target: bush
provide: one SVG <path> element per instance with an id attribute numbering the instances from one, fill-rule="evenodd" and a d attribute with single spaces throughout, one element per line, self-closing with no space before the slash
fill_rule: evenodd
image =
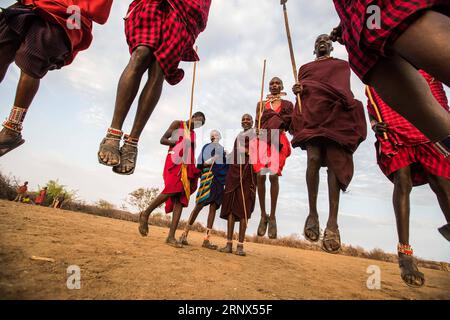
<path id="1" fill-rule="evenodd" d="M 0 199 L 11 200 L 12 200 L 16 197 L 17 193 L 18 183 L 16 179 L 17 178 L 3 175 L 0 171 Z"/>

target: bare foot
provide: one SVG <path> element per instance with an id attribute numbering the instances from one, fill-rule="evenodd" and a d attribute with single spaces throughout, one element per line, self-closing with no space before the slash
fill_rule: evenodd
<path id="1" fill-rule="evenodd" d="M 235 254 L 239 256 L 246 256 L 246 252 L 243 249 L 243 245 L 237 245 L 237 248 Z"/>
<path id="2" fill-rule="evenodd" d="M 108 166 L 116 166 L 120 164 L 120 148 L 119 150 L 120 143 L 120 139 L 109 135 L 103 139 L 100 145 L 98 153 L 98 159 L 101 164 Z"/>
<path id="3" fill-rule="evenodd" d="M 139 229 L 138 227 L 139 233 L 143 236 L 147 236 L 148 234 L 148 220 L 149 216 L 143 212 L 141 212 L 139 216 Z"/>

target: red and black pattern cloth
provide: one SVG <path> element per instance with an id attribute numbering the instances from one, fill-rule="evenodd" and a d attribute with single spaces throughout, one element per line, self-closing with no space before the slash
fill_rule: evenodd
<path id="1" fill-rule="evenodd" d="M 196 61 L 200 60 L 193 47 L 197 37 L 206 27 L 211 0 L 135 0 L 130 4 L 125 23 L 125 31 L 130 54 L 139 46 L 147 46 L 152 50 L 154 55 L 165 75 L 165 78 L 169 84 L 174 85 L 180 82 L 184 76 L 184 71 L 178 68 L 180 61 Z"/>
<path id="2" fill-rule="evenodd" d="M 387 140 L 382 136 L 377 136 L 377 141 L 375 145 L 377 150 L 377 161 L 382 172 L 393 182 L 393 173 L 404 167 L 411 166 L 412 181 L 414 186 L 421 185 L 427 183 L 427 173 L 450 179 L 450 160 L 445 158 L 431 142 L 415 127 L 408 121 L 387 105 L 379 96 L 373 88 L 369 88 L 375 103 L 379 111 L 383 122 L 387 123 L 388 127 Z M 427 81 L 434 96 L 445 110 L 449 111 L 448 102 L 442 84 L 423 71 L 419 71 Z M 376 111 L 369 100 L 367 107 L 368 112 L 373 118 L 377 119 Z"/>
<path id="3" fill-rule="evenodd" d="M 450 1 L 446 0 L 333 0 L 337 12 L 340 18 L 343 31 L 342 37 L 349 55 L 349 61 L 353 71 L 357 74 L 360 79 L 364 81 L 366 75 L 375 65 L 381 56 L 389 56 L 389 46 L 393 44 L 398 38 L 420 15 L 424 10 L 431 9 L 438 11 L 450 16 Z M 367 8 L 372 5 L 377 5 L 381 10 L 381 28 L 368 29 L 367 22 L 372 13 L 367 13 Z"/>

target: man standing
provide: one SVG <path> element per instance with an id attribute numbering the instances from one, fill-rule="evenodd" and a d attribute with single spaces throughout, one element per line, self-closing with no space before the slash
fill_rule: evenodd
<path id="1" fill-rule="evenodd" d="M 269 238 L 273 239 L 277 238 L 276 209 L 279 191 L 279 176 L 281 176 L 286 160 L 291 155 L 291 147 L 285 132 L 289 130 L 293 111 L 293 104 L 290 102 L 281 98 L 287 93 L 281 92 L 284 88 L 282 80 L 275 76 L 269 83 L 270 94 L 267 99 L 263 104 L 262 115 L 260 104 L 258 102 L 256 113 L 256 121 L 255 128 L 260 129 L 258 143 L 257 163 L 253 164 L 254 170 L 258 175 L 257 177 L 258 195 L 261 211 L 261 218 L 257 232 L 258 236 L 264 236 L 268 227 L 268 234 Z M 270 217 L 266 213 L 265 199 L 266 189 L 266 175 L 269 175 L 271 204 Z"/>
<path id="2" fill-rule="evenodd" d="M 183 79 L 184 71 L 178 68 L 180 61 L 198 61 L 199 59 L 193 47 L 197 37 L 206 27 L 211 0 L 134 0 L 130 6 L 125 21 L 125 31 L 131 57 L 119 81 L 113 118 L 106 136 L 101 143 L 97 158 L 101 164 L 113 167 L 113 171 L 122 175 L 130 175 L 135 171 L 138 151 L 137 147 L 140 136 L 145 126 L 158 102 L 161 95 L 164 79 L 171 85 L 175 85 Z M 124 144 L 120 149 L 120 141 L 123 135 L 122 127 L 131 106 L 138 92 L 142 77 L 147 71 L 148 79 L 140 96 L 136 115 L 130 135 L 124 135 Z"/>
<path id="3" fill-rule="evenodd" d="M 354 98 L 350 85 L 350 68 L 347 62 L 330 56 L 333 47 L 328 35 L 320 35 L 315 42 L 315 50 L 316 60 L 301 67 L 299 71 L 299 84 L 293 87 L 294 94 L 300 94 L 303 108 L 301 114 L 297 105 L 295 109 L 292 125 L 293 138 L 292 147 L 300 147 L 307 152 L 308 161 L 306 174 L 309 202 L 309 214 L 305 222 L 304 233 L 306 239 L 317 243 L 320 236 L 320 227 L 317 208 L 317 198 L 319 183 L 319 171 L 322 166 L 328 168 L 329 217 L 323 238 L 322 247 L 326 252 L 337 253 L 341 246 L 341 242 L 337 219 L 339 204 L 340 190 L 346 190 L 352 178 L 354 170 L 353 154 L 361 142 L 366 139 L 367 129 L 362 103 Z"/>
<path id="4" fill-rule="evenodd" d="M 232 154 L 230 156 L 231 161 L 228 173 L 226 179 L 225 190 L 220 218 L 227 220 L 227 245 L 218 251 L 226 253 L 232 253 L 234 228 L 236 220 L 240 221 L 239 234 L 239 240 L 235 254 L 241 256 L 246 256 L 244 249 L 245 234 L 247 227 L 247 223 L 250 218 L 255 206 L 256 196 L 256 176 L 252 164 L 254 160 L 250 155 L 254 152 L 254 144 L 256 137 L 254 130 L 252 130 L 253 122 L 252 116 L 248 114 L 244 114 L 241 121 L 241 124 L 244 131 L 239 134 L 235 141 Z"/>
<path id="5" fill-rule="evenodd" d="M 160 143 L 169 147 L 163 174 L 165 188 L 151 203 L 147 209 L 140 214 L 139 221 L 139 231 L 142 236 L 148 236 L 148 219 L 152 212 L 162 204 L 165 203 L 165 209 L 166 213 L 172 212 L 172 221 L 168 237 L 166 243 L 177 248 L 181 248 L 182 244 L 176 240 L 175 235 L 183 208 L 188 206 L 189 202 L 190 196 L 197 188 L 197 181 L 201 171 L 196 168 L 195 161 L 195 146 L 196 136 L 194 130 L 204 125 L 205 121 L 205 115 L 201 112 L 195 112 L 190 120 L 184 121 L 175 120 L 169 127 L 162 137 Z M 183 172 L 187 173 L 184 176 Z"/>
<path id="6" fill-rule="evenodd" d="M 367 107 L 372 128 L 376 135 L 377 162 L 381 170 L 394 185 L 393 201 L 399 241 L 398 248 L 398 256 L 402 279 L 408 286 L 421 287 L 425 282 L 424 274 L 419 272 L 409 240 L 410 196 L 413 187 L 428 184 L 436 195 L 440 206 L 447 221 L 446 225 L 439 229 L 443 236 L 450 242 L 450 161 L 443 156 L 429 139 L 424 136 L 420 131 L 404 118 L 388 106 L 379 96 L 373 88 L 367 87 L 367 94 L 369 99 Z M 449 111 L 448 102 L 442 84 L 423 71 L 419 71 L 427 81 L 434 96 L 445 110 Z"/>
<path id="7" fill-rule="evenodd" d="M 212 230 L 216 214 L 222 203 L 226 178 L 228 170 L 228 165 L 226 162 L 226 156 L 224 148 L 220 143 L 221 135 L 219 131 L 213 130 L 210 134 L 211 143 L 206 144 L 203 148 L 198 160 L 197 166 L 202 172 L 199 187 L 196 198 L 196 205 L 192 212 L 180 241 L 184 245 L 188 245 L 187 238 L 190 230 L 200 212 L 204 207 L 209 205 L 209 213 L 207 223 L 207 228 L 202 247 L 215 250 L 218 247 L 210 242 L 210 234 Z"/>
<path id="8" fill-rule="evenodd" d="M 10 64 L 15 61 L 21 71 L 14 104 L 9 117 L 3 124 L 3 128 L 0 132 L 0 157 L 18 147 L 25 142 L 21 134 L 26 114 L 39 88 L 40 82 L 50 70 L 59 69 L 72 63 L 78 53 L 88 48 L 92 41 L 93 22 L 103 24 L 107 21 L 112 4 L 112 0 L 21 0 L 16 4 L 0 12 L 0 83 L 4 78 Z"/>
<path id="9" fill-rule="evenodd" d="M 17 189 L 17 195 L 15 199 L 13 200 L 16 202 L 22 202 L 22 198 L 25 196 L 28 190 L 28 181 L 25 181 L 24 184 Z"/>

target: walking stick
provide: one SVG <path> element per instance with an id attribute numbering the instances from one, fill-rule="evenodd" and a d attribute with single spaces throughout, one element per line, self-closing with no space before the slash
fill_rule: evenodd
<path id="1" fill-rule="evenodd" d="M 240 162 L 239 164 L 240 168 L 240 183 L 241 193 L 243 204 L 244 212 L 246 223 L 246 228 L 248 225 L 248 217 L 246 205 L 245 196 L 243 188 L 243 181 L 242 162 L 242 155 L 240 154 L 239 156 L 241 161 Z M 245 153 L 244 155 L 244 163 L 245 161 Z M 238 142 L 238 147 L 239 145 L 240 146 L 239 141 Z M 239 146 L 238 150 L 240 149 L 240 147 Z"/>
<path id="2" fill-rule="evenodd" d="M 191 91 L 190 104 L 189 121 L 187 131 L 185 127 L 184 133 L 189 139 L 191 137 L 190 130 L 191 132 L 193 106 L 195 87 L 196 73 L 197 61 L 195 61 L 194 64 L 193 71 L 193 75 Z M 190 199 L 190 182 L 188 176 L 186 163 L 189 159 L 184 159 L 184 160 L 181 167 L 181 180 L 187 198 Z M 195 49 L 196 53 L 198 49 L 198 47 L 197 46 Z M 189 155 L 189 151 L 185 154 Z M 184 158 L 184 153 L 183 156 Z"/>
<path id="3" fill-rule="evenodd" d="M 258 133 L 260 132 L 261 124 L 261 120 L 263 112 L 263 102 L 264 88 L 265 82 L 266 64 L 266 60 L 264 60 L 263 70 L 262 81 L 261 91 L 260 102 L 259 114 L 258 121 Z"/>
<path id="4" fill-rule="evenodd" d="M 373 98 L 371 91 L 369 86 L 366 86 L 366 92 L 373 107 L 376 113 L 377 118 L 378 122 L 383 122 L 381 115 L 381 114 L 377 105 Z M 383 133 L 383 138 L 388 141 L 388 137 L 386 132 Z"/>
<path id="5" fill-rule="evenodd" d="M 298 76 L 296 63 L 294 53 L 290 29 L 288 16 L 287 11 L 286 2 L 289 0 L 281 0 L 280 4 L 283 6 L 283 10 L 285 23 L 287 37 L 289 46 L 291 62 L 293 71 L 294 79 L 295 83 L 298 84 Z M 302 113 L 302 106 L 300 94 L 297 94 L 297 99 L 299 108 L 299 112 Z"/>

